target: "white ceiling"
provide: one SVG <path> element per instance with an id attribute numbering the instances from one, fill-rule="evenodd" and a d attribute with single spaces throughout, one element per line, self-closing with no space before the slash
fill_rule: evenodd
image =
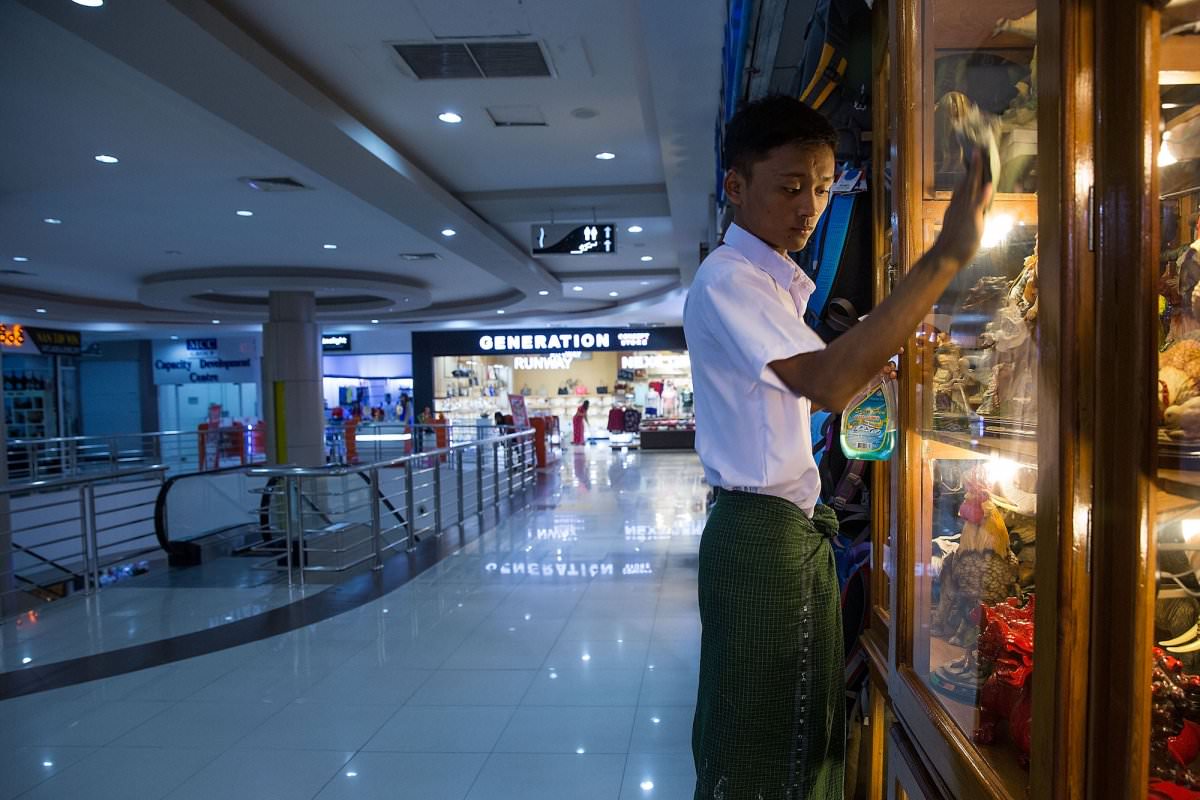
<path id="1" fill-rule="evenodd" d="M 638 322 L 679 322 L 679 285 L 691 281 L 700 244 L 713 238 L 710 205 L 724 3 L 711 0 L 117 0 L 93 10 L 66 0 L 0 0 L 0 135 L 9 156 L 0 165 L 0 267 L 31 274 L 0 274 L 0 312 L 12 319 L 147 333 L 222 317 L 224 324 L 255 325 L 266 310 L 234 299 L 304 285 L 319 293 L 329 320 L 427 327 L 469 320 L 486 323 L 634 317 Z M 556 75 L 546 78 L 417 81 L 385 43 L 514 35 L 541 42 Z M 530 258 L 529 226 L 551 221 L 619 223 L 617 256 Z M 495 127 L 484 108 L 535 105 L 547 127 Z M 312 189 L 293 193 L 259 193 L 237 181 L 243 176 L 290 176 Z M 464 116 L 461 126 L 441 124 L 436 115 L 450 109 Z M 437 253 L 434 261 L 404 261 L 401 252 Z M 116 166 L 95 163 L 98 152 L 120 156 Z M 224 311 L 204 294 L 227 298 Z M 611 161 L 594 159 L 601 150 L 617 154 Z"/>

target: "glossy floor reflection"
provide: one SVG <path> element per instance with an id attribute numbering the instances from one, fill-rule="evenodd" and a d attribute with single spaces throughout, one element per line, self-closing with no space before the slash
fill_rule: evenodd
<path id="1" fill-rule="evenodd" d="M 706 493 L 694 453 L 624 453 L 593 446 L 570 451 L 531 505 L 399 589 L 359 608 L 288 634 L 147 670 L 0 702 L 0 798 L 183 798 L 448 798 L 453 800 L 691 798 L 693 782 L 689 740 L 699 653 L 699 624 L 695 595 L 696 561 Z"/>

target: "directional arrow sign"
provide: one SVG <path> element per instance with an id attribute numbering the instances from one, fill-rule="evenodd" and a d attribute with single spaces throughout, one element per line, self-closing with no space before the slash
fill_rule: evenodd
<path id="1" fill-rule="evenodd" d="M 610 255 L 616 253 L 616 225 L 612 223 L 577 225 L 567 224 L 541 224 L 531 226 L 531 252 L 533 256 L 548 255 Z"/>

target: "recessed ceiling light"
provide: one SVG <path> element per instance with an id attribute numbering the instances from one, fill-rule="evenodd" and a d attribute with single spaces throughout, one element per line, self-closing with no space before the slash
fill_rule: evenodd
<path id="1" fill-rule="evenodd" d="M 638 283 L 643 286 L 649 285 L 650 281 L 643 280 Z"/>
<path id="2" fill-rule="evenodd" d="M 653 256 L 645 255 L 646 256 L 641 256 L 640 260 L 644 262 L 649 262 L 653 260 Z"/>
<path id="3" fill-rule="evenodd" d="M 1169 102 L 1161 103 L 1161 108 L 1164 109 L 1169 110 L 1181 107 L 1182 104 L 1178 103 Z"/>
<path id="4" fill-rule="evenodd" d="M 253 216 L 253 212 L 249 210 L 236 210 L 236 215 L 243 217 L 249 217 Z"/>
<path id="5" fill-rule="evenodd" d="M 547 290 L 539 290 L 538 292 L 539 296 L 547 296 L 551 293 Z"/>
<path id="6" fill-rule="evenodd" d="M 17 256 L 12 259 L 15 262 L 26 262 L 29 260 L 28 257 L 21 256 Z"/>
<path id="7" fill-rule="evenodd" d="M 24 665 L 31 663 L 32 659 L 31 657 L 23 657 L 21 663 Z"/>
<path id="8" fill-rule="evenodd" d="M 581 292 L 583 291 L 583 287 L 578 285 L 576 285 L 572 287 L 573 291 L 577 292 Z"/>
<path id="9" fill-rule="evenodd" d="M 86 7 L 94 8 L 103 6 L 104 0 L 72 0 L 77 4 Z"/>
<path id="10" fill-rule="evenodd" d="M 462 117 L 455 112 L 447 111 L 438 115 L 438 119 L 443 122 L 449 124 L 457 124 L 462 122 Z"/>
<path id="11" fill-rule="evenodd" d="M 171 341 L 172 340 L 178 340 L 179 338 L 179 336 L 177 335 L 174 335 L 170 336 Z"/>
<path id="12" fill-rule="evenodd" d="M 94 157 L 96 161 L 105 164 L 115 164 L 119 163 L 119 159 L 114 156 L 106 154 L 99 154 Z"/>
<path id="13" fill-rule="evenodd" d="M 218 319 L 213 319 L 211 320 L 212 324 L 220 324 L 220 320 Z"/>
<path id="14" fill-rule="evenodd" d="M 43 761 L 42 763 L 43 767 L 52 767 L 54 766 L 54 762 L 50 761 Z"/>
<path id="15" fill-rule="evenodd" d="M 43 314 L 47 313 L 47 309 L 43 308 L 36 308 L 35 311 L 39 314 Z"/>
<path id="16" fill-rule="evenodd" d="M 323 245 L 323 249 L 330 250 L 336 250 L 338 246 L 335 244 L 327 243 Z"/>
<path id="17" fill-rule="evenodd" d="M 44 223 L 51 224 L 55 225 L 62 224 L 62 220 L 57 218 L 44 218 L 43 221 Z"/>
<path id="18" fill-rule="evenodd" d="M 627 228 L 628 233 L 639 233 L 643 231 L 643 227 L 639 225 L 632 225 Z"/>
<path id="19" fill-rule="evenodd" d="M 643 791 L 650 792 L 654 787 L 654 783 L 650 780 L 646 780 L 640 783 L 640 787 Z"/>
<path id="20" fill-rule="evenodd" d="M 370 320 L 372 324 L 379 324 L 380 320 L 378 319 L 372 319 Z"/>
<path id="21" fill-rule="evenodd" d="M 445 237 L 451 237 L 455 236 L 457 232 L 453 229 L 449 228 L 446 228 L 441 231 L 441 234 Z"/>
<path id="22" fill-rule="evenodd" d="M 619 296 L 619 292 L 615 291 L 611 291 L 608 293 L 610 297 L 617 297 Z"/>
<path id="23" fill-rule="evenodd" d="M 596 153 L 595 158 L 599 160 L 610 160 L 616 157 L 613 153 L 605 151 L 605 152 Z"/>

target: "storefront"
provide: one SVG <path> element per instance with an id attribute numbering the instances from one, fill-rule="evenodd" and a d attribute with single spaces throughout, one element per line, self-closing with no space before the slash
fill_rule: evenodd
<path id="1" fill-rule="evenodd" d="M 0 322 L 0 342 L 2 365 L 4 418 L 8 440 L 21 439 L 37 439 L 79 435 L 81 426 L 79 362 L 81 351 L 81 338 L 78 332 L 27 326 L 18 323 Z"/>
<path id="2" fill-rule="evenodd" d="M 652 446 L 657 428 L 678 432 L 672 440 L 674 446 L 691 446 L 690 434 L 693 430 L 692 381 L 682 329 L 677 327 L 639 328 L 602 328 L 427 332 L 413 334 L 416 408 L 428 407 L 456 424 L 473 424 L 498 412 L 510 414 L 509 394 L 523 395 L 529 414 L 558 417 L 568 439 L 572 433 L 572 420 L 585 399 L 588 403 L 586 433 L 592 439 L 604 439 L 623 444 L 635 444 L 648 429 Z"/>
<path id="3" fill-rule="evenodd" d="M 173 337 L 168 340 L 155 340 L 152 346 L 154 383 L 158 388 L 159 430 L 192 431 L 216 417 L 223 428 L 236 424 L 255 425 L 261 418 L 259 383 L 261 379 L 260 346 L 258 337 Z"/>
<path id="4" fill-rule="evenodd" d="M 322 347 L 323 395 L 327 419 L 348 419 L 358 414 L 364 419 L 382 422 L 401 422 L 411 420 L 411 399 L 413 391 L 411 342 L 407 333 L 377 331 L 341 332 L 334 330 L 322 332 Z M 401 405 L 402 398 L 409 400 L 407 413 Z"/>

